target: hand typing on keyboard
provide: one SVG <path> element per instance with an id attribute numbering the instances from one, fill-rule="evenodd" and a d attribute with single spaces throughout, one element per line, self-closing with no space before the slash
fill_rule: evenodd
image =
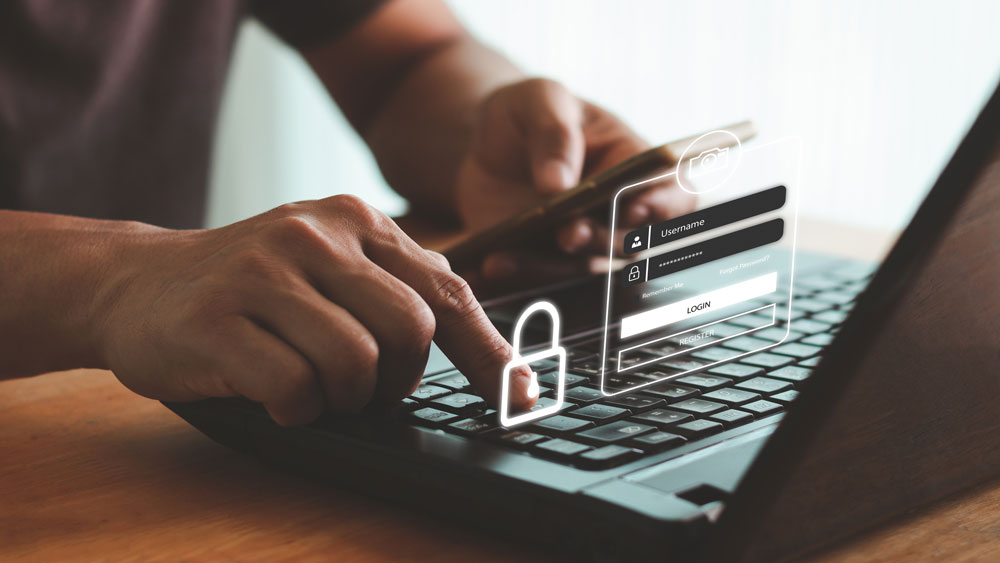
<path id="1" fill-rule="evenodd" d="M 277 422 L 288 425 L 310 422 L 326 410 L 338 412 L 358 411 L 374 397 L 397 401 L 414 391 L 421 377 L 432 338 L 470 380 L 476 392 L 494 404 L 498 398 L 501 372 L 511 355 L 510 346 L 489 321 L 464 280 L 452 272 L 443 256 L 422 249 L 398 228 L 392 220 L 355 198 L 339 196 L 317 201 L 287 205 L 224 228 L 196 231 L 173 231 L 149 227 L 123 247 L 119 259 L 125 265 L 106 288 L 106 312 L 97 337 L 101 354 L 120 380 L 135 392 L 158 399 L 179 400 L 240 395 L 262 403 Z M 516 408 L 529 408 L 535 401 L 527 396 L 528 374 L 514 376 L 511 398 Z"/>
<path id="2" fill-rule="evenodd" d="M 545 199 L 572 188 L 585 177 L 606 169 L 649 148 L 648 144 L 611 112 L 574 95 L 561 84 L 546 79 L 528 79 L 497 89 L 481 103 L 468 152 L 460 164 L 456 186 L 457 211 L 464 224 L 483 229 Z M 606 260 L 611 237 L 605 210 L 553 226 L 551 237 L 522 248 L 499 249 L 485 257 L 478 271 L 465 273 L 472 281 L 507 288 L 536 285 L 543 282 L 588 274 Z M 688 213 L 693 209 L 694 198 L 671 182 L 665 182 L 629 200 L 623 209 L 620 225 L 631 227 Z"/>

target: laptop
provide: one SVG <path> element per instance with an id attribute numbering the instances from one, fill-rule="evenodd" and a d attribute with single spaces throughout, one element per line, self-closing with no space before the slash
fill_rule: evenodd
<path id="1" fill-rule="evenodd" d="M 807 553 L 923 503 L 1000 474 L 1000 418 L 995 398 L 1000 397 L 1000 89 L 994 92 L 903 234 L 881 266 L 798 251 L 790 311 L 768 328 L 699 348 L 680 358 L 691 374 L 609 396 L 601 392 L 599 308 L 579 306 L 603 299 L 603 276 L 483 302 L 488 314 L 505 335 L 523 306 L 543 296 L 564 311 L 562 344 L 568 353 L 564 401 L 558 415 L 510 429 L 499 426 L 497 414 L 471 394 L 468 381 L 440 355 L 432 354 L 422 386 L 399 405 L 373 407 L 356 416 L 324 418 L 307 427 L 284 428 L 274 424 L 261 406 L 242 399 L 212 399 L 166 406 L 217 442 L 280 466 L 425 512 L 476 524 L 501 535 L 545 544 L 569 558 L 608 561 L 718 560 L 769 561 Z M 787 334 L 785 342 L 725 364 L 713 363 L 713 359 Z M 540 372 L 541 407 L 551 404 L 556 375 Z M 641 372 L 617 380 L 624 387 Z"/>

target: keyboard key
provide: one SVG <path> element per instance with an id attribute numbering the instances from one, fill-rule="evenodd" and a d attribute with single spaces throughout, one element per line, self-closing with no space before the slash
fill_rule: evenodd
<path id="1" fill-rule="evenodd" d="M 418 387 L 416 391 L 412 395 L 412 397 L 419 400 L 430 400 L 451 393 L 452 391 L 446 388 L 430 384 L 423 384 Z"/>
<path id="2" fill-rule="evenodd" d="M 562 435 L 571 432 L 588 428 L 593 427 L 594 423 L 589 421 L 558 415 L 549 417 L 535 421 L 532 425 L 533 429 L 546 433 L 554 435 Z"/>
<path id="3" fill-rule="evenodd" d="M 715 337 L 720 338 L 724 338 L 745 332 L 747 327 L 742 325 L 739 323 L 732 323 L 725 322 L 713 324 L 709 329 L 715 333 Z M 751 321 L 753 327 L 760 326 L 755 319 Z"/>
<path id="4" fill-rule="evenodd" d="M 541 434 L 523 431 L 511 431 L 498 436 L 497 441 L 516 448 L 522 449 L 544 440 L 548 440 L 549 437 Z"/>
<path id="5" fill-rule="evenodd" d="M 799 366 L 787 366 L 767 373 L 768 377 L 777 378 L 789 381 L 796 382 L 803 381 L 809 377 L 811 373 L 811 369 Z"/>
<path id="6" fill-rule="evenodd" d="M 747 390 L 766 394 L 777 393 L 792 388 L 792 384 L 786 381 L 764 377 L 757 377 L 737 384 L 736 387 Z"/>
<path id="7" fill-rule="evenodd" d="M 716 389 L 723 386 L 730 384 L 732 380 L 720 376 L 710 375 L 691 375 L 678 378 L 677 382 L 699 389 L 703 391 Z"/>
<path id="8" fill-rule="evenodd" d="M 754 419 L 753 415 L 744 411 L 736 409 L 730 409 L 711 415 L 709 418 L 714 421 L 722 423 L 727 428 L 731 428 L 752 422 Z"/>
<path id="9" fill-rule="evenodd" d="M 848 315 L 848 311 L 838 310 L 830 310 L 813 316 L 812 319 L 833 324 L 842 324 Z"/>
<path id="10" fill-rule="evenodd" d="M 795 280 L 795 286 L 803 288 L 817 290 L 829 290 L 840 286 L 843 282 L 843 280 L 838 278 L 827 277 L 820 274 L 805 277 Z"/>
<path id="11" fill-rule="evenodd" d="M 650 453 L 662 451 L 682 445 L 688 440 L 683 437 L 673 433 L 658 431 L 644 434 L 629 441 L 629 445 Z"/>
<path id="12" fill-rule="evenodd" d="M 643 350 L 648 352 L 653 355 L 645 357 L 644 361 L 680 352 L 683 347 L 678 343 L 667 340 L 661 340 L 643 346 Z"/>
<path id="13" fill-rule="evenodd" d="M 740 409 L 750 412 L 756 416 L 763 416 L 781 411 L 782 407 L 781 405 L 767 400 L 760 400 L 754 402 L 748 403 L 741 406 Z"/>
<path id="14" fill-rule="evenodd" d="M 472 418 L 483 419 L 495 420 L 499 420 L 496 409 L 488 408 L 480 414 L 473 415 Z"/>
<path id="15" fill-rule="evenodd" d="M 639 395 L 621 395 L 607 398 L 602 402 L 613 406 L 627 409 L 634 413 L 642 413 L 656 408 L 665 406 L 665 401 L 661 399 Z"/>
<path id="16" fill-rule="evenodd" d="M 820 334 L 815 334 L 806 338 L 801 341 L 803 343 L 821 347 L 829 345 L 834 339 L 834 335 L 826 333 L 818 333 Z"/>
<path id="17" fill-rule="evenodd" d="M 811 313 L 817 313 L 828 310 L 832 308 L 832 303 L 806 298 L 804 299 L 794 299 L 792 302 L 793 309 L 804 311 Z"/>
<path id="18" fill-rule="evenodd" d="M 685 422 L 693 419 L 692 415 L 686 413 L 664 409 L 656 409 L 635 416 L 631 419 L 644 423 L 651 424 L 662 429 L 668 428 L 679 423 Z"/>
<path id="19" fill-rule="evenodd" d="M 727 408 L 726 405 L 700 399 L 690 399 L 670 405 L 672 409 L 697 415 L 702 415 L 714 413 Z"/>
<path id="20" fill-rule="evenodd" d="M 731 358 L 739 353 L 736 351 L 719 346 L 711 346 L 701 349 L 699 349 L 690 353 L 692 357 L 710 362 L 723 361 Z"/>
<path id="21" fill-rule="evenodd" d="M 723 388 L 703 395 L 703 399 L 724 403 L 733 406 L 760 399 L 759 394 L 744 390 L 732 388 Z"/>
<path id="22" fill-rule="evenodd" d="M 623 369 L 635 366 L 641 364 L 651 363 L 658 359 L 656 355 L 633 352 L 620 358 L 619 369 Z"/>
<path id="23" fill-rule="evenodd" d="M 818 356 L 799 362 L 797 365 L 805 367 L 816 367 L 820 362 L 821 358 L 822 357 Z"/>
<path id="24" fill-rule="evenodd" d="M 839 305 L 845 305 L 854 301 L 856 297 L 856 293 L 852 292 L 834 291 L 827 292 L 818 293 L 815 297 L 815 299 Z"/>
<path id="25" fill-rule="evenodd" d="M 754 337 L 768 340 L 774 342 L 779 342 L 783 340 L 787 342 L 791 342 L 802 338 L 806 334 L 796 331 L 789 331 L 784 328 L 774 327 L 770 327 L 751 333 Z"/>
<path id="26" fill-rule="evenodd" d="M 768 326 L 775 322 L 778 319 L 772 319 L 772 315 L 768 312 L 767 314 L 757 313 L 743 317 L 744 318 L 752 320 L 753 322 L 748 321 L 746 324 L 746 328 L 750 328 L 755 329 L 761 327 Z M 778 321 L 775 326 L 782 325 L 782 321 Z M 779 302 L 778 307 L 784 306 Z"/>
<path id="27" fill-rule="evenodd" d="M 605 396 L 598 390 L 580 386 L 566 390 L 565 394 L 565 398 L 571 400 L 576 403 L 582 405 L 588 404 L 594 402 L 603 398 Z"/>
<path id="28" fill-rule="evenodd" d="M 699 392 L 694 389 L 677 385 L 670 383 L 665 383 L 648 387 L 641 390 L 641 394 L 652 395 L 666 400 L 667 403 L 675 402 L 686 398 L 696 396 Z"/>
<path id="29" fill-rule="evenodd" d="M 558 380 L 558 370 L 538 375 L 538 381 L 541 385 L 551 387 L 556 387 Z M 590 381 L 586 376 L 570 373 L 565 373 L 565 387 L 568 388 Z"/>
<path id="30" fill-rule="evenodd" d="M 563 458 L 573 456 L 592 448 L 589 446 L 563 439 L 558 438 L 535 444 L 536 450 L 545 455 Z"/>
<path id="31" fill-rule="evenodd" d="M 601 422 L 615 420 L 631 414 L 627 409 L 606 405 L 593 404 L 572 411 L 569 413 L 573 416 Z"/>
<path id="32" fill-rule="evenodd" d="M 454 393 L 445 396 L 439 397 L 429 402 L 436 408 L 460 414 L 473 413 L 485 410 L 486 406 L 486 402 L 479 396 L 463 393 Z"/>
<path id="33" fill-rule="evenodd" d="M 764 369 L 760 367 L 752 366 L 736 363 L 730 363 L 709 369 L 707 373 L 721 375 L 732 378 L 737 380 L 741 380 L 764 374 Z"/>
<path id="34" fill-rule="evenodd" d="M 775 368 L 784 366 L 794 362 L 794 359 L 789 357 L 765 352 L 751 355 L 740 359 L 741 363 L 768 368 Z"/>
<path id="35" fill-rule="evenodd" d="M 467 436 L 476 436 L 484 434 L 498 428 L 496 424 L 486 420 L 480 419 L 467 419 L 449 424 L 444 430 L 455 432 Z"/>
<path id="36" fill-rule="evenodd" d="M 605 377 L 605 388 L 609 390 L 622 390 L 648 384 L 655 380 L 643 375 L 633 374 L 617 374 Z"/>
<path id="37" fill-rule="evenodd" d="M 579 373 L 591 376 L 595 376 L 600 375 L 601 365 L 599 359 L 597 360 L 590 360 L 574 363 L 571 369 Z"/>
<path id="38" fill-rule="evenodd" d="M 699 369 L 707 365 L 707 362 L 691 358 L 685 358 L 683 359 L 670 359 L 660 362 L 659 366 L 664 366 L 681 371 L 690 371 Z"/>
<path id="39" fill-rule="evenodd" d="M 444 387 L 448 388 L 454 391 L 465 391 L 471 387 L 469 380 L 463 375 L 459 373 L 455 373 L 433 381 L 432 385 Z"/>
<path id="40" fill-rule="evenodd" d="M 582 441 L 595 442 L 603 444 L 607 444 L 619 442 L 632 438 L 647 432 L 654 431 L 654 427 L 630 421 L 618 421 L 609 424 L 577 433 L 576 437 Z"/>
<path id="41" fill-rule="evenodd" d="M 790 343 L 778 346 L 772 349 L 771 352 L 796 358 L 803 359 L 817 355 L 822 351 L 822 347 L 799 343 Z"/>
<path id="42" fill-rule="evenodd" d="M 641 455 L 641 451 L 634 449 L 617 445 L 609 445 L 594 450 L 588 451 L 578 456 L 578 460 L 582 466 L 592 469 L 602 469 L 616 466 L 632 460 Z"/>
<path id="43" fill-rule="evenodd" d="M 553 405 L 556 403 L 556 399 L 545 397 L 539 397 L 537 400 L 535 405 L 529 409 L 530 412 L 534 412 Z M 578 406 L 575 404 L 564 400 L 562 407 L 558 410 L 563 411 Z"/>
<path id="44" fill-rule="evenodd" d="M 412 398 L 410 397 L 406 397 L 402 399 L 397 407 L 402 412 L 413 410 L 420 407 L 420 403 Z"/>
<path id="45" fill-rule="evenodd" d="M 759 350 L 774 343 L 771 341 L 750 336 L 739 336 L 722 342 L 725 347 L 739 350 L 745 352 L 749 352 Z"/>
<path id="46" fill-rule="evenodd" d="M 832 326 L 830 323 L 822 322 L 812 319 L 797 319 L 792 322 L 792 326 L 793 330 L 809 334 L 819 333 L 828 331 Z"/>
<path id="47" fill-rule="evenodd" d="M 777 402 L 784 405 L 787 405 L 793 402 L 798 396 L 799 392 L 795 390 L 789 390 L 784 392 L 770 396 L 770 400 Z"/>
<path id="48" fill-rule="evenodd" d="M 775 319 L 786 323 L 789 319 L 789 313 L 786 306 L 776 308 L 775 313 Z M 790 318 L 794 321 L 798 319 L 805 318 L 806 312 L 800 309 L 792 308 L 791 314 Z"/>
<path id="49" fill-rule="evenodd" d="M 723 431 L 724 427 L 721 423 L 704 419 L 698 419 L 675 426 L 671 430 L 691 440 L 699 439 L 719 432 Z"/>
<path id="50" fill-rule="evenodd" d="M 429 407 L 416 410 L 410 413 L 411 420 L 422 425 L 434 427 L 438 427 L 450 421 L 454 421 L 460 417 L 452 413 Z"/>
<path id="51" fill-rule="evenodd" d="M 739 326 L 741 330 L 734 332 L 733 334 L 746 331 L 748 329 L 755 329 L 767 324 L 771 321 L 769 312 L 768 311 L 766 320 L 763 319 L 762 312 L 758 312 L 757 314 L 747 315 L 745 314 L 735 318 L 730 319 L 725 322 Z M 733 336 L 731 334 L 727 336 Z"/>
<path id="52" fill-rule="evenodd" d="M 643 374 L 652 381 L 658 381 L 679 375 L 682 371 L 669 368 L 664 366 L 661 366 L 654 369 L 646 370 L 643 367 Z"/>

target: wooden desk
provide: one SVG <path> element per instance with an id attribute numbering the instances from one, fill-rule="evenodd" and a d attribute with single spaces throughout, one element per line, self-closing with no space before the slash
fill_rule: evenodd
<path id="1" fill-rule="evenodd" d="M 129 393 L 108 372 L 80 370 L 0 383 L 0 560 L 48 561 L 92 560 L 258 560 L 437 561 L 552 561 L 552 554 L 411 512 L 343 490 L 282 473 L 215 444 L 156 402 Z M 902 518 L 821 556 L 826 561 L 916 560 L 1000 559 L 1000 527 L 996 525 L 1000 496 L 1000 479 Z M 839 233 L 837 237 L 818 237 L 815 242 L 856 240 Z M 871 252 L 871 236 L 860 236 Z"/>

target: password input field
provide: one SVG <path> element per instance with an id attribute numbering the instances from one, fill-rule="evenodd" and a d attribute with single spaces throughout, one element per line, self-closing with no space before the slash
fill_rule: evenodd
<path id="1" fill-rule="evenodd" d="M 620 338 L 624 339 L 676 323 L 690 318 L 773 293 L 777 290 L 777 271 L 766 274 L 679 301 L 622 318 Z"/>

